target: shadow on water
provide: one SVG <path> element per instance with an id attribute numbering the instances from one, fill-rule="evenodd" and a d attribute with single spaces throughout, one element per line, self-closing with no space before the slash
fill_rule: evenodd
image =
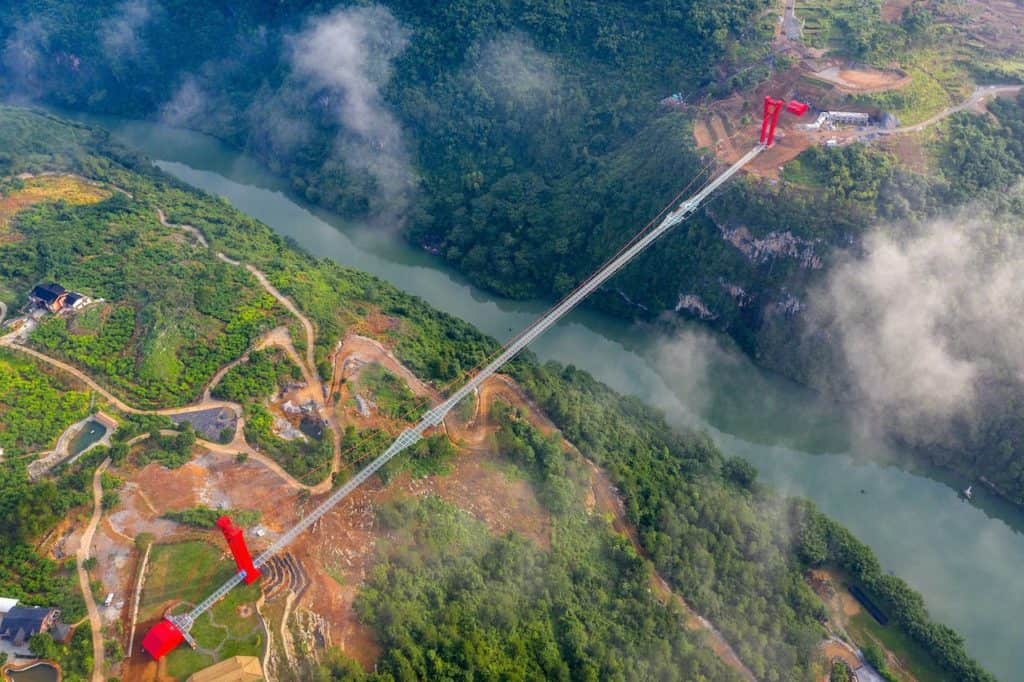
<path id="1" fill-rule="evenodd" d="M 973 501 L 960 500 L 959 493 L 969 482 L 912 463 L 908 453 L 860 431 L 857 418 L 802 387 L 761 371 L 726 340 L 689 325 L 668 336 L 655 324 L 629 324 L 586 309 L 576 311 L 530 346 L 539 359 L 578 365 L 620 392 L 636 395 L 664 411 L 672 425 L 705 427 L 725 453 L 746 458 L 758 468 L 762 479 L 782 492 L 807 496 L 873 548 L 883 565 L 923 593 L 934 616 L 964 634 L 970 652 L 996 674 L 1008 680 L 1024 665 L 1024 648 L 1017 646 L 1018 616 L 1024 606 L 1024 513 L 975 484 Z M 351 225 L 292 196 L 286 185 L 252 160 L 209 137 L 150 123 L 75 116 L 111 128 L 116 137 L 156 158 L 161 167 L 183 181 L 220 196 L 310 252 L 371 273 L 472 324 L 499 340 L 506 340 L 547 308 L 547 302 L 505 300 L 475 288 L 438 259 L 405 243 L 392 232 Z M 700 335 L 706 339 L 692 347 L 685 342 Z M 694 362 L 691 348 L 703 351 Z"/>

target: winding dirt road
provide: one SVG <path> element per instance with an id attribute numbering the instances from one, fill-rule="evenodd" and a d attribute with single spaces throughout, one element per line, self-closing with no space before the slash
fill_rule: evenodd
<path id="1" fill-rule="evenodd" d="M 72 375 L 93 390 L 98 393 L 120 411 L 131 414 L 147 414 L 173 416 L 213 408 L 225 408 L 233 410 L 238 414 L 240 410 L 237 404 L 226 401 L 204 398 L 197 402 L 182 407 L 149 409 L 137 408 L 126 403 L 76 367 L 19 343 L 15 339 L 15 335 L 11 334 L 0 338 L 0 347 L 5 347 L 31 356 Z"/>
<path id="2" fill-rule="evenodd" d="M 169 223 L 162 209 L 156 209 L 159 221 L 163 226 L 180 229 L 192 234 L 196 238 L 200 245 L 205 248 L 209 248 L 209 244 L 200 230 L 192 225 Z"/>
<path id="3" fill-rule="evenodd" d="M 102 622 L 98 608 L 93 597 L 88 574 L 83 564 L 89 557 L 93 538 L 102 514 L 101 502 L 103 494 L 101 480 L 102 474 L 111 463 L 108 457 L 95 470 L 92 483 L 93 503 L 92 516 L 82 535 L 76 555 L 77 570 L 80 586 L 86 605 L 92 633 L 93 662 L 92 682 L 104 682 L 104 673 L 105 667 Z"/>

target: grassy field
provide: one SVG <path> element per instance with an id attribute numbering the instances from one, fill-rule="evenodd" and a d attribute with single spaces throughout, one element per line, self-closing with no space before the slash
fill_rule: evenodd
<path id="1" fill-rule="evenodd" d="M 883 627 L 867 611 L 862 611 L 850 619 L 847 630 L 856 643 L 862 646 L 868 642 L 873 640 L 899 658 L 907 670 L 918 680 L 932 680 L 936 681 L 948 679 L 917 643 L 891 624 Z"/>
<path id="2" fill-rule="evenodd" d="M 158 617 L 169 601 L 177 600 L 183 603 L 174 610 L 181 611 L 203 598 L 235 572 L 234 562 L 219 548 L 201 540 L 154 546 L 140 607 L 140 619 L 146 620 Z M 167 672 L 179 680 L 215 662 L 236 655 L 261 656 L 264 643 L 263 631 L 254 607 L 259 594 L 258 584 L 236 587 L 209 611 L 198 618 L 191 632 L 199 647 L 194 651 L 182 645 L 167 656 Z"/>
<path id="3" fill-rule="evenodd" d="M 898 117 L 900 125 L 913 125 L 921 122 L 936 114 L 959 99 L 944 88 L 942 82 L 931 73 L 915 66 L 906 69 L 911 77 L 911 82 L 901 89 L 882 93 L 858 96 L 854 99 L 858 104 L 877 107 Z"/>
<path id="4" fill-rule="evenodd" d="M 224 556 L 225 551 L 206 542 L 196 541 L 153 546 L 148 574 L 140 605 L 140 621 L 158 617 L 168 601 L 197 602 L 235 572 L 235 567 L 230 558 Z"/>
<path id="5" fill-rule="evenodd" d="M 195 672 L 211 665 L 215 662 L 212 656 L 199 651 L 195 651 L 183 645 L 171 652 L 166 658 L 166 669 L 168 674 L 176 679 L 183 680 Z"/>

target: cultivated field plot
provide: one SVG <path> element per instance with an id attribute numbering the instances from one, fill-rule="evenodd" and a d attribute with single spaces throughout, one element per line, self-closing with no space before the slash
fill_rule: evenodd
<path id="1" fill-rule="evenodd" d="M 97 203 L 111 196 L 111 192 L 99 185 L 73 175 L 49 175 L 16 180 L 21 186 L 6 193 L 0 199 L 0 241 L 16 213 L 36 204 L 60 201 L 70 205 L 84 205 Z"/>

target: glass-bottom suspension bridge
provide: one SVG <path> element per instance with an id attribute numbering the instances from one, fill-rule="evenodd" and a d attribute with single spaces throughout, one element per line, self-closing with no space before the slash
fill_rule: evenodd
<path id="1" fill-rule="evenodd" d="M 185 641 L 195 647 L 190 631 L 197 618 L 239 584 L 254 582 L 260 575 L 259 569 L 398 454 L 417 443 L 429 429 L 440 426 L 448 413 L 460 402 L 534 340 L 555 324 L 665 233 L 688 218 L 719 188 L 773 143 L 776 126 L 784 101 L 766 97 L 760 138 L 757 145 L 691 197 L 683 201 L 652 228 L 641 231 L 614 256 L 569 294 L 507 343 L 497 356 L 444 401 L 428 411 L 416 425 L 402 432 L 390 446 L 274 542 L 254 560 L 249 555 L 240 530 L 224 516 L 218 522 L 226 537 L 240 570 L 216 590 L 187 613 L 166 616 L 149 630 L 142 641 L 143 648 L 157 660 Z M 793 100 L 785 108 L 798 117 L 807 111 L 807 105 Z"/>

